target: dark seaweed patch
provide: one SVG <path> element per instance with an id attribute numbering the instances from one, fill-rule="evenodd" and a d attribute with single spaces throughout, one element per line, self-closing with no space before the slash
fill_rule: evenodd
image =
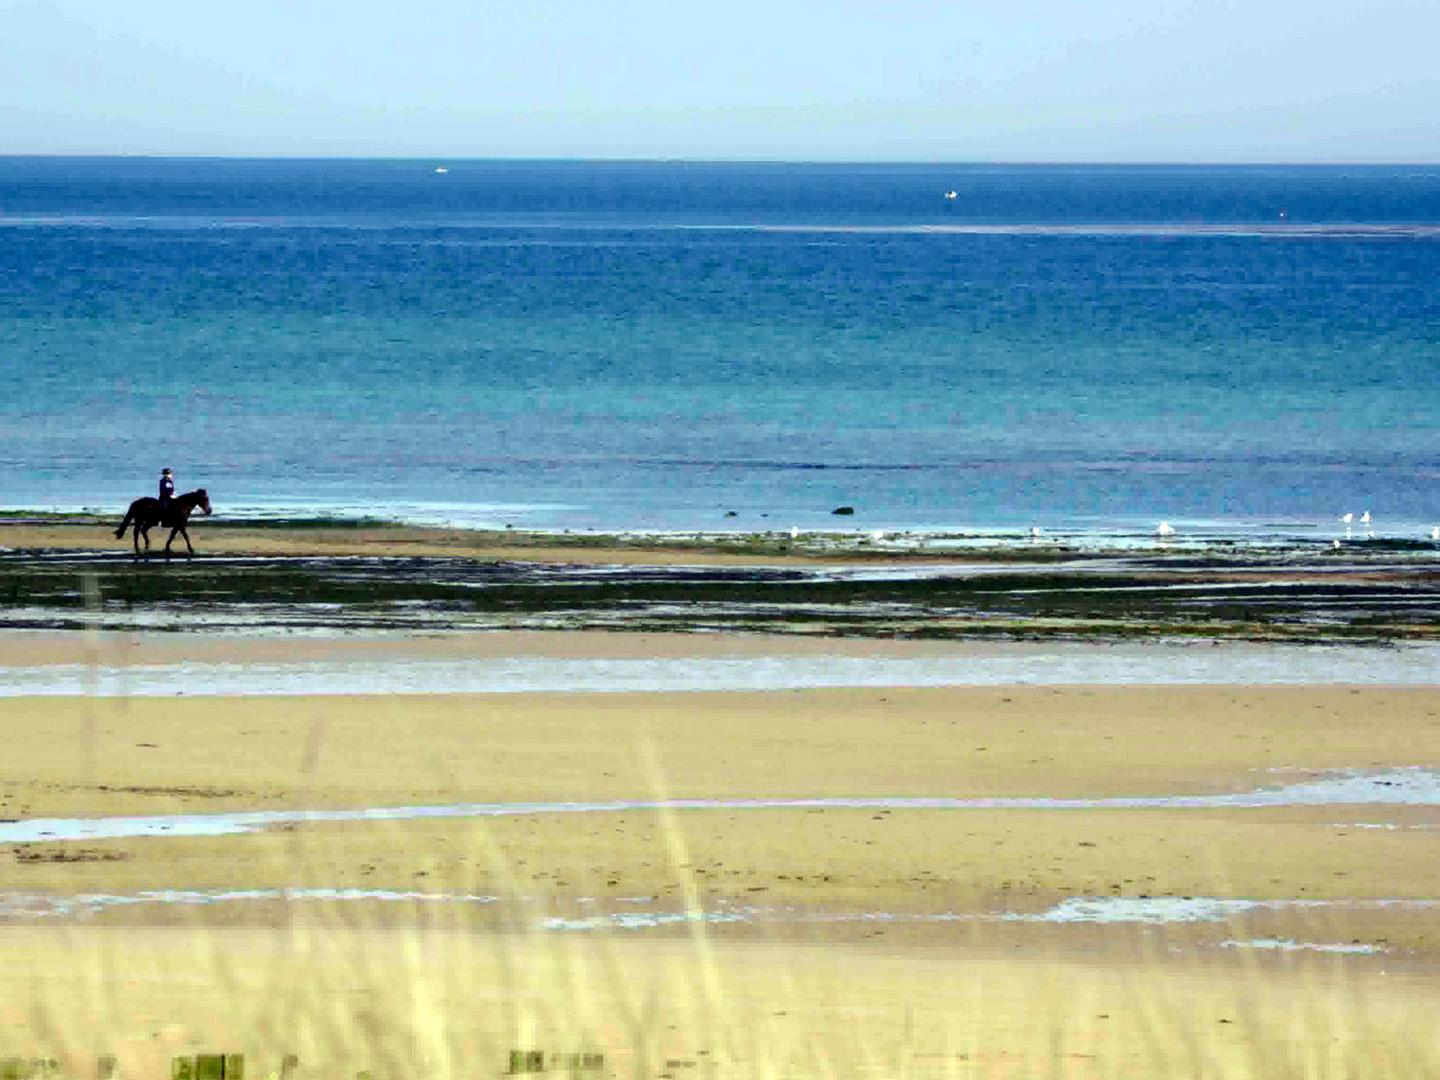
<path id="1" fill-rule="evenodd" d="M 1440 637 L 1440 574 L 1425 564 L 1376 561 L 1352 571 L 1295 581 L 1297 566 L 1227 559 L 1219 572 L 1208 564 L 1114 559 L 1069 569 L 1017 565 L 998 572 L 908 572 L 891 577 L 820 568 L 559 565 L 456 558 L 206 558 L 168 563 L 92 553 L 10 553 L 0 557 L 0 625 L 63 627 L 94 623 L 119 627 L 148 612 L 165 628 L 282 626 L 486 629 L 529 626 L 669 630 L 759 630 L 813 634 L 930 637 L 1069 635 L 1100 637 L 1167 636 L 1324 640 Z M 1237 567 L 1254 573 L 1237 582 Z"/>

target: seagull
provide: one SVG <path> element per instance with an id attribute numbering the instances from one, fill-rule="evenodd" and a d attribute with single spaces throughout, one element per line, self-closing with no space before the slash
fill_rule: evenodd
<path id="1" fill-rule="evenodd" d="M 1155 530 L 1155 534 L 1160 537 L 1169 537 L 1175 535 L 1175 529 L 1166 521 L 1161 521 Z"/>

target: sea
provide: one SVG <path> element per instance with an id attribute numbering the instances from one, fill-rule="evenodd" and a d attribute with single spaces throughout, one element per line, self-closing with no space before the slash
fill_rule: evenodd
<path id="1" fill-rule="evenodd" d="M 1164 520 L 1182 537 L 1321 540 L 1344 534 L 1340 515 L 1369 513 L 1376 536 L 1425 539 L 1440 514 L 1440 166 L 1211 167 L 433 160 L 281 160 L 0 157 L 0 511 L 119 511 L 171 466 L 181 491 L 204 486 L 223 517 L 333 517 L 556 531 L 909 531 L 972 536 L 1146 537 Z"/>

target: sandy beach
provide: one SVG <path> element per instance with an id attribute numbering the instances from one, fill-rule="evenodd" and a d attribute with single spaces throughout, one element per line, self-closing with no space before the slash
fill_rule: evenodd
<path id="1" fill-rule="evenodd" d="M 538 630 L 215 629 L 182 604 L 169 632 L 134 630 L 123 606 L 89 607 L 89 628 L 0 631 L 0 723 L 8 736 L 0 774 L 0 929 L 8 962 L 0 979 L 0 1040 L 17 1054 L 52 1056 L 83 1076 L 94 1054 L 115 1053 L 129 1075 L 163 1074 L 168 1056 L 211 1050 L 245 1051 L 262 1071 L 297 1053 L 301 1076 L 396 1075 L 421 1063 L 439 1074 L 504 1075 L 514 1052 L 604 1055 L 596 1076 L 956 1076 L 1305 1075 L 1319 1029 L 1335 1066 L 1425 1070 L 1440 1054 L 1429 1025 L 1440 946 L 1440 692 L 1425 646 L 1151 641 L 980 641 L 795 633 Z M 798 672 L 782 689 L 604 688 L 627 664 L 698 680 L 757 670 Z M 914 664 L 951 665 L 952 685 L 844 685 L 858 673 L 912 672 Z M 358 554 L 371 541 L 348 532 L 332 541 L 281 533 L 277 555 Z M 548 683 L 458 693 L 450 683 L 471 671 L 544 672 Z M 1216 684 L 1155 685 L 1178 659 Z M 404 693 L 363 693 L 366 679 L 408 670 Z M 987 668 L 1024 671 L 1033 684 L 980 685 Z M 247 695 L 234 672 L 283 681 L 281 690 Z M 687 551 L 678 567 L 741 557 Z M 259 529 L 236 549 L 253 556 L 269 534 Z M 574 566 L 576 552 L 557 546 L 541 557 Z M 26 692 L 51 680 L 89 693 Z M 497 559 L 514 551 L 475 547 L 466 558 Z M 386 559 L 407 549 L 384 533 Z"/>
<path id="2" fill-rule="evenodd" d="M 919 798 L 1091 800 L 1246 793 L 1354 771 L 1435 770 L 1440 693 L 1431 689 L 1014 687 L 845 689 L 770 693 L 432 695 L 393 698 L 12 699 L 0 702 L 0 717 L 11 736 L 0 815 L 28 819 L 220 814 L 246 811 L 679 800 L 915 799 Z M 822 910 L 976 912 L 1044 909 L 1072 896 L 1191 895 L 1268 899 L 1440 899 L 1440 870 L 1422 855 L 1434 842 L 1435 807 L 1322 805 L 1230 808 L 1202 806 L 930 809 L 858 807 L 709 809 L 517 814 L 502 817 L 307 823 L 238 836 L 131 839 L 12 849 L 3 857 L 15 889 L 59 892 L 310 887 L 403 889 L 461 881 L 467 893 L 502 893 L 513 884 L 469 859 L 481 833 L 548 903 L 568 909 L 581 897 L 674 896 L 683 883 L 675 865 L 656 856 L 668 818 L 684 835 L 706 901 L 764 901 Z M 309 853 L 301 881 L 285 856 L 298 835 Z"/>
<path id="3" fill-rule="evenodd" d="M 475 1055 L 494 1076 L 512 1048 L 605 1052 L 617 1076 L 710 1057 L 714 1075 L 751 1075 L 775 1054 L 774 1075 L 813 1075 L 818 1056 L 851 1061 L 839 1074 L 1028 1075 L 1060 1055 L 1072 1075 L 1114 1076 L 1155 1066 L 1157 1029 L 1213 1063 L 1283 1059 L 1294 1046 L 1271 1026 L 1286 1011 L 1318 1024 L 1345 1015 L 1344 1052 L 1434 1054 L 1417 1032 L 1440 954 L 1435 802 L 1066 809 L 794 806 L 558 811 L 557 804 L 682 800 L 1113 798 L 1223 795 L 1284 787 L 1355 771 L 1380 778 L 1439 768 L 1440 690 L 1318 687 L 1142 687 L 868 688 L 749 693 L 418 695 L 398 697 L 13 698 L 0 702 L 9 748 L 0 778 L 0 816 L 29 820 L 476 804 L 532 808 L 498 816 L 301 822 L 235 835 L 46 841 L 2 846 L 8 1000 L 26 1000 L 66 1029 L 65 1053 L 103 1042 L 136 1069 L 153 1069 L 167 1054 L 217 1047 L 289 1047 L 326 1074 L 387 1059 Z M 526 644 L 586 656 L 637 648 L 685 651 L 685 641 L 612 642 L 581 635 Z M 26 660 L 73 658 L 84 636 L 32 640 Z M 328 641 L 323 650 L 381 656 L 399 643 Z M 7 1030 L 40 1048 L 32 1011 L 10 1012 Z M 196 989 L 243 1005 L 217 1013 Z M 145 641 L 143 650 L 184 652 L 189 644 Z"/>

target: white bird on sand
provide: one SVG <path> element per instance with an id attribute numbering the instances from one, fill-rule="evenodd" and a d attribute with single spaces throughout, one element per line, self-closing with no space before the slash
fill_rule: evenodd
<path id="1" fill-rule="evenodd" d="M 1176 530 L 1166 521 L 1161 521 L 1156 528 L 1155 533 L 1158 537 L 1169 537 L 1175 535 Z"/>

